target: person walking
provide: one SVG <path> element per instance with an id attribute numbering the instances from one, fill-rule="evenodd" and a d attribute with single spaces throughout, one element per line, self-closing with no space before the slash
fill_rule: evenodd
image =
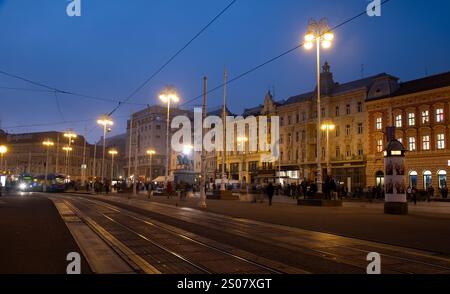
<path id="1" fill-rule="evenodd" d="M 269 183 L 267 187 L 266 191 L 269 201 L 269 206 L 272 206 L 272 201 L 274 193 L 274 187 L 272 183 Z"/>
<path id="2" fill-rule="evenodd" d="M 414 205 L 417 205 L 417 190 L 413 187 L 411 191 L 412 196 L 412 200 L 414 203 Z"/>
<path id="3" fill-rule="evenodd" d="M 447 199 L 448 197 L 448 189 L 447 185 L 445 185 L 442 187 L 441 194 L 442 192 L 442 197 L 443 199 Z"/>
<path id="4" fill-rule="evenodd" d="M 432 185 L 429 185 L 427 191 L 427 202 L 431 202 L 431 198 L 434 197 L 434 189 Z"/>

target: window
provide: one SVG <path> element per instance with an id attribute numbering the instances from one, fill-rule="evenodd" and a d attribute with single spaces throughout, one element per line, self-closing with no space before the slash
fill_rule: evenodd
<path id="1" fill-rule="evenodd" d="M 414 137 L 409 137 L 408 140 L 409 151 L 416 151 L 416 138 Z"/>
<path id="2" fill-rule="evenodd" d="M 283 125 L 284 121 L 283 117 L 280 117 L 279 121 L 280 125 L 281 126 L 285 125 L 284 124 Z"/>
<path id="3" fill-rule="evenodd" d="M 443 108 L 440 108 L 436 109 L 436 122 L 439 123 L 443 122 L 444 120 L 444 110 Z"/>
<path id="4" fill-rule="evenodd" d="M 161 130 L 161 125 L 156 125 L 156 129 L 159 130 Z"/>
<path id="5" fill-rule="evenodd" d="M 376 174 L 376 183 L 377 187 L 379 187 L 384 186 L 384 172 L 382 171 L 378 171 Z"/>
<path id="6" fill-rule="evenodd" d="M 403 144 L 403 138 L 398 138 L 397 140 L 401 143 Z"/>
<path id="7" fill-rule="evenodd" d="M 411 126 L 415 126 L 415 113 L 409 113 L 408 116 L 408 125 Z"/>
<path id="8" fill-rule="evenodd" d="M 395 118 L 395 125 L 397 128 L 401 128 L 402 126 L 402 115 L 396 115 Z"/>
<path id="9" fill-rule="evenodd" d="M 429 150 L 430 150 L 430 136 L 428 135 L 422 137 L 422 149 L 426 151 Z"/>
<path id="10" fill-rule="evenodd" d="M 346 155 L 347 157 L 351 157 L 352 153 L 351 155 L 351 150 L 350 146 L 346 146 Z"/>
<path id="11" fill-rule="evenodd" d="M 351 126 L 350 125 L 346 125 L 346 135 L 349 136 L 351 132 Z"/>
<path id="12" fill-rule="evenodd" d="M 437 137 L 437 148 L 438 150 L 442 150 L 445 149 L 445 134 L 438 134 Z"/>
<path id="13" fill-rule="evenodd" d="M 363 156 L 364 155 L 364 151 L 362 146 L 360 144 L 358 147 L 358 154 L 359 156 Z"/>
<path id="14" fill-rule="evenodd" d="M 306 112 L 302 112 L 302 120 L 305 121 L 306 121 Z"/>
<path id="15" fill-rule="evenodd" d="M 438 178 L 439 188 L 442 189 L 442 188 L 447 186 L 446 182 L 447 178 L 447 172 L 443 170 L 442 170 L 438 172 Z"/>
<path id="16" fill-rule="evenodd" d="M 340 127 L 338 126 L 337 125 L 335 130 L 336 134 L 336 137 L 339 137 L 340 135 Z"/>
<path id="17" fill-rule="evenodd" d="M 359 113 L 363 112 L 363 109 L 362 102 L 358 102 L 358 111 Z"/>
<path id="18" fill-rule="evenodd" d="M 339 117 L 340 115 L 340 108 L 341 107 L 337 106 L 336 107 L 335 113 L 336 117 Z"/>
<path id="19" fill-rule="evenodd" d="M 424 184 L 424 188 L 426 189 L 430 186 L 432 185 L 432 175 L 431 171 L 425 171 L 423 174 Z"/>
<path id="20" fill-rule="evenodd" d="M 358 134 L 363 134 L 363 123 L 359 123 L 358 126 Z"/>
<path id="21" fill-rule="evenodd" d="M 383 140 L 381 139 L 379 140 L 377 140 L 377 152 L 383 152 L 384 147 L 383 146 Z"/>
<path id="22" fill-rule="evenodd" d="M 415 171 L 411 171 L 409 175 L 410 183 L 410 187 L 413 188 L 417 188 L 418 184 L 418 173 Z"/>
<path id="23" fill-rule="evenodd" d="M 340 158 L 341 154 L 340 147 L 336 147 L 336 157 L 339 158 Z"/>
<path id="24" fill-rule="evenodd" d="M 346 105 L 346 114 L 349 115 L 351 114 L 351 107 L 348 103 L 348 105 Z"/>
<path id="25" fill-rule="evenodd" d="M 322 108 L 321 111 L 321 116 L 324 117 L 326 116 L 326 113 L 325 108 Z"/>
<path id="26" fill-rule="evenodd" d="M 382 130 L 382 117 L 377 117 L 376 120 L 376 129 L 378 130 Z"/>
<path id="27" fill-rule="evenodd" d="M 291 116 L 289 116 L 287 117 L 288 125 L 291 125 Z"/>
<path id="28" fill-rule="evenodd" d="M 296 141 L 298 144 L 299 140 L 299 134 L 301 133 L 297 132 L 296 133 Z"/>
<path id="29" fill-rule="evenodd" d="M 296 116 L 296 123 L 299 123 L 300 121 L 300 116 L 298 113 Z"/>
<path id="30" fill-rule="evenodd" d="M 422 124 L 428 124 L 429 122 L 429 110 L 426 110 L 422 111 Z"/>

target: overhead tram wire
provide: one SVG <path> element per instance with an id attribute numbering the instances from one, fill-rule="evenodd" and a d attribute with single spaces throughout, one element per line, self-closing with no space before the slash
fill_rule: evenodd
<path id="1" fill-rule="evenodd" d="M 150 82 L 161 72 L 180 54 L 192 43 L 205 31 L 231 7 L 238 0 L 233 0 L 218 14 L 192 38 L 180 49 L 172 56 L 159 68 L 148 78 L 138 87 L 124 100 L 115 107 L 108 115 L 110 116 L 114 114 L 120 107 L 131 99 Z"/>
<path id="2" fill-rule="evenodd" d="M 0 87 L 0 89 L 9 90 L 24 91 L 50 93 L 55 93 L 62 94 L 71 96 L 75 96 L 87 99 L 101 101 L 106 102 L 121 103 L 133 105 L 144 106 L 147 104 L 140 103 L 136 103 L 122 102 L 118 100 L 107 98 L 98 97 L 90 95 L 68 91 L 62 90 L 42 83 L 34 81 L 24 77 L 1 70 L 0 69 L 0 74 L 13 78 L 26 82 L 35 86 L 42 87 L 48 90 L 38 89 L 21 88 L 15 87 Z"/>
<path id="3" fill-rule="evenodd" d="M 265 62 L 260 64 L 245 72 L 227 81 L 227 82 L 213 88 L 208 91 L 207 94 L 214 92 L 222 88 L 226 85 L 228 85 L 242 78 L 275 61 L 295 51 L 304 46 L 304 43 L 296 46 L 282 53 L 277 56 L 270 59 Z M 364 11 L 350 18 L 331 28 L 328 32 L 332 32 L 353 21 L 359 18 L 364 15 L 368 12 L 365 10 Z M 180 105 L 180 107 L 186 106 L 195 101 L 203 97 L 204 93 L 200 95 L 195 97 L 196 98 L 191 99 Z M 385 0 L 379 4 L 381 5 L 376 6 L 376 7 L 384 5 L 391 0 Z"/>

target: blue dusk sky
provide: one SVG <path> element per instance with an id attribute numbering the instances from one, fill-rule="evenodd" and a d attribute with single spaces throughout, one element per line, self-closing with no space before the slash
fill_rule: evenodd
<path id="1" fill-rule="evenodd" d="M 124 99 L 225 7 L 232 0 L 82 0 L 81 17 L 69 17 L 66 13 L 67 0 L 0 0 L 0 70 L 17 75 L 63 90 L 116 100 Z M 204 75 L 208 76 L 210 89 L 222 83 L 224 64 L 228 68 L 230 79 L 302 42 L 309 18 L 327 17 L 332 27 L 365 10 L 369 0 L 317 0 L 313 1 L 287 0 L 237 0 L 235 4 L 145 87 L 132 98 L 129 102 L 144 104 L 156 104 L 158 93 L 167 84 L 175 85 L 183 102 L 202 94 Z M 405 81 L 450 70 L 449 47 L 450 1 L 444 0 L 413 1 L 403 0 L 392 0 L 382 7 L 382 17 L 363 16 L 336 30 L 334 47 L 323 52 L 323 60 L 328 60 L 336 82 L 342 83 L 383 72 L 394 75 Z M 113 102 L 91 100 L 86 98 L 43 92 L 6 89 L 11 88 L 44 89 L 0 74 L 0 126 L 10 132 L 23 132 L 73 129 L 82 134 L 85 128 L 91 131 L 88 136 L 91 142 L 99 139 L 102 132 L 95 124 L 95 118 L 110 111 L 116 106 Z M 261 103 L 268 89 L 274 89 L 275 99 L 280 100 L 315 88 L 315 53 L 299 49 L 229 85 L 229 106 L 235 114 Z M 125 132 L 127 118 L 131 112 L 143 108 L 138 105 L 124 105 L 114 115 L 115 123 L 113 135 Z M 222 105 L 222 91 L 218 90 L 208 96 L 209 107 Z"/>

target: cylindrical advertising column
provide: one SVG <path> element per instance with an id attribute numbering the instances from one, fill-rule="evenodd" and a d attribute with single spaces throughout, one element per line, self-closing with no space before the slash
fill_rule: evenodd
<path id="1" fill-rule="evenodd" d="M 391 214 L 404 215 L 408 214 L 408 206 L 406 193 L 405 160 L 405 153 L 406 151 L 403 145 L 396 139 L 392 139 L 388 144 L 384 153 L 385 171 L 385 214 Z"/>

